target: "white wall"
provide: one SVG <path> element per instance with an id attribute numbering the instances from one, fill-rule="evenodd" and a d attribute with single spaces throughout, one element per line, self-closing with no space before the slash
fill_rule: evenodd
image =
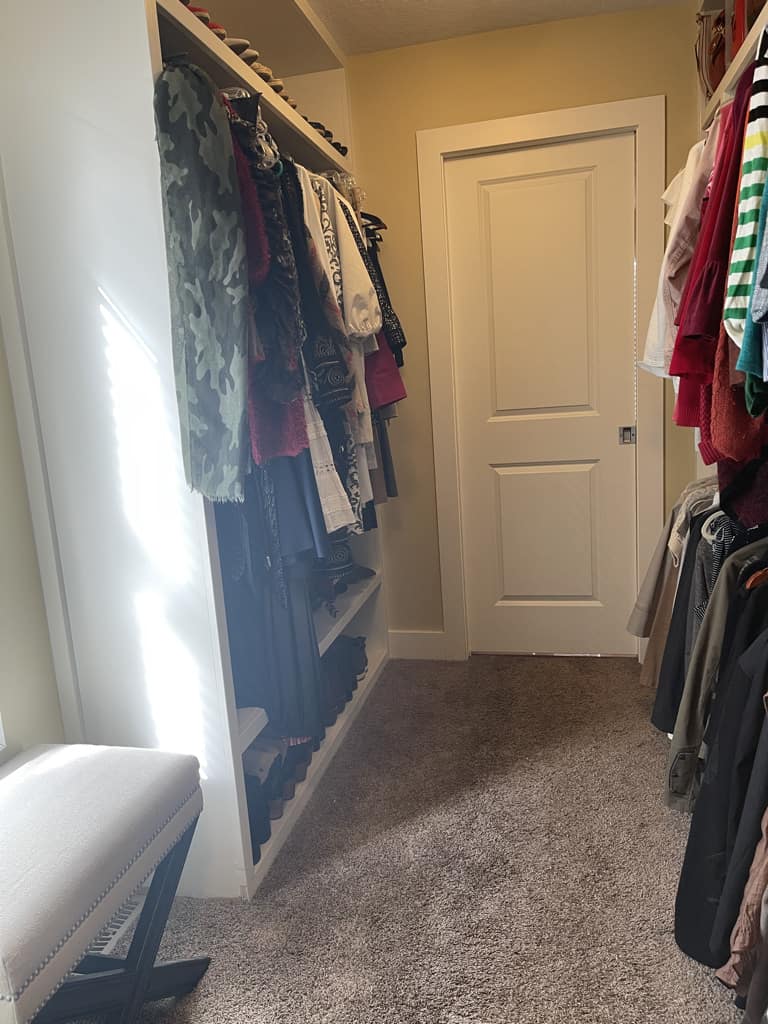
<path id="1" fill-rule="evenodd" d="M 335 69 L 285 78 L 286 90 L 298 102 L 298 110 L 311 120 L 323 123 L 334 134 L 334 140 L 348 146 L 352 155 L 352 128 L 346 71 L 342 69 Z"/>
<path id="2" fill-rule="evenodd" d="M 0 333 L 0 710 L 7 746 L 0 758 L 6 758 L 26 747 L 43 742 L 59 742 L 64 738 L 55 681 L 38 565 L 34 544 L 27 493 L 20 452 L 4 347 Z"/>

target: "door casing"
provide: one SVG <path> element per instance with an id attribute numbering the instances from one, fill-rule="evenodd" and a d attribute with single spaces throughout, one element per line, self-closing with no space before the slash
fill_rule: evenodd
<path id="1" fill-rule="evenodd" d="M 664 222 L 661 196 L 665 186 L 665 97 L 655 96 L 420 131 L 416 133 L 424 268 L 443 621 L 442 635 L 432 636 L 429 656 L 463 661 L 470 654 L 463 559 L 461 497 L 455 378 L 454 341 L 451 318 L 449 261 L 444 164 L 457 156 L 526 147 L 544 143 L 631 132 L 635 142 L 636 203 L 635 218 L 636 288 L 635 315 L 635 349 L 637 353 L 639 326 L 647 323 L 653 306 L 664 243 Z M 641 581 L 664 521 L 664 415 L 663 382 L 653 375 L 637 373 L 636 545 L 637 579 Z"/>

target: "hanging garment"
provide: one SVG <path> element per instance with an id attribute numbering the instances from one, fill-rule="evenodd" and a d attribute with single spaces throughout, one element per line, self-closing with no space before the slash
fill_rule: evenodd
<path id="1" fill-rule="evenodd" d="M 260 287 L 266 279 L 270 266 L 270 252 L 264 217 L 256 185 L 252 177 L 249 160 L 236 133 L 232 130 L 232 141 L 242 205 L 246 238 L 246 247 L 249 283 L 251 287 Z"/>
<path id="2" fill-rule="evenodd" d="M 713 589 L 722 566 L 737 542 L 746 535 L 746 529 L 736 520 L 723 510 L 718 510 L 709 516 L 701 526 L 701 537 L 696 550 L 696 558 L 692 588 L 691 606 L 693 614 L 689 615 L 686 649 L 688 656 L 692 650 Z"/>
<path id="3" fill-rule="evenodd" d="M 722 967 L 728 956 L 728 949 L 713 949 L 711 943 L 712 931 L 727 870 L 728 833 L 736 829 L 751 772 L 760 731 L 765 715 L 763 699 L 768 661 L 768 630 L 764 630 L 765 617 L 768 612 L 768 588 L 757 588 L 742 605 L 742 613 L 732 625 L 732 635 L 727 642 L 711 716 L 706 733 L 708 755 L 692 821 L 677 893 L 675 916 L 675 938 L 681 949 L 696 960 L 714 968 Z M 737 904 L 729 927 L 736 923 Z"/>
<path id="4" fill-rule="evenodd" d="M 655 691 L 658 685 L 663 657 L 669 633 L 679 572 L 668 546 L 668 542 L 673 524 L 677 518 L 682 495 L 666 520 L 650 562 L 627 626 L 628 632 L 635 636 L 648 638 L 640 679 L 641 685 Z"/>
<path id="5" fill-rule="evenodd" d="M 340 307 L 343 302 L 341 264 L 335 235 L 328 210 L 328 202 L 324 192 L 316 193 L 313 184 L 313 178 L 305 168 L 295 164 L 301 193 L 305 224 L 311 243 L 311 256 L 316 260 L 331 288 L 323 288 L 321 295 L 326 318 L 331 327 L 346 344 L 344 352 L 346 363 L 351 375 L 353 365 L 352 346 L 346 337 L 346 328 Z M 356 533 L 363 533 L 363 507 L 360 494 L 360 470 L 357 448 L 352 437 L 351 417 L 332 408 L 320 409 L 326 434 L 332 452 L 335 466 L 348 498 L 354 520 L 351 530 Z"/>
<path id="6" fill-rule="evenodd" d="M 249 163 L 251 176 L 256 187 L 271 256 L 269 271 L 261 287 L 252 289 L 251 294 L 259 344 L 252 353 L 250 380 L 250 396 L 278 402 L 287 403 L 299 398 L 304 385 L 303 372 L 299 357 L 306 339 L 306 329 L 301 306 L 295 259 L 283 203 L 280 185 L 281 165 L 265 158 L 263 131 L 257 126 L 260 119 L 258 96 L 228 99 L 232 129 Z"/>
<path id="7" fill-rule="evenodd" d="M 693 582 L 702 527 L 712 512 L 706 511 L 691 517 L 689 535 L 681 567 L 667 639 L 661 664 L 657 689 L 651 717 L 652 724 L 662 732 L 669 733 L 674 731 L 685 683 L 687 669 L 691 653 L 687 646 L 691 633 L 689 622 L 693 613 L 692 604 Z"/>
<path id="8" fill-rule="evenodd" d="M 678 315 L 682 296 L 699 233 L 705 196 L 712 172 L 720 127 L 719 111 L 705 139 L 692 147 L 681 178 L 676 199 L 672 184 L 665 194 L 666 201 L 670 201 L 670 231 L 660 274 L 656 301 L 647 334 L 643 359 L 638 365 L 651 373 L 668 377 L 676 333 L 675 325 Z"/>
<path id="9" fill-rule="evenodd" d="M 755 63 L 747 116 L 737 210 L 737 227 L 728 272 L 723 320 L 724 326 L 735 343 L 740 346 L 743 340 L 757 253 L 758 225 L 763 193 L 768 171 L 768 60 L 763 57 Z"/>
<path id="10" fill-rule="evenodd" d="M 641 638 L 649 636 L 656 614 L 664 577 L 664 566 L 672 561 L 668 545 L 673 523 L 676 519 L 679 509 L 680 499 L 679 499 L 667 518 L 650 561 L 627 626 L 627 630 L 631 635 Z"/>
<path id="11" fill-rule="evenodd" d="M 373 271 L 371 275 L 377 294 L 382 312 L 385 338 L 393 353 L 397 367 L 402 368 L 404 364 L 403 350 L 407 345 L 407 340 L 401 322 L 392 305 L 380 261 L 378 243 L 374 240 L 368 249 Z"/>
<path id="12" fill-rule="evenodd" d="M 253 461 L 258 465 L 265 465 L 275 458 L 284 457 L 295 457 L 308 448 L 309 442 L 303 397 L 299 395 L 290 402 L 282 403 L 262 396 L 253 388 L 249 400 L 249 428 Z"/>
<path id="13" fill-rule="evenodd" d="M 384 476 L 386 494 L 388 498 L 398 498 L 398 489 L 394 462 L 389 437 L 388 429 L 389 421 L 396 416 L 395 407 L 389 406 L 378 410 L 375 419 L 377 430 L 378 449 L 380 456 L 380 466 Z"/>
<path id="14" fill-rule="evenodd" d="M 378 259 L 378 251 L 374 256 L 368 248 L 362 235 L 357 221 L 348 205 L 342 202 L 342 210 L 361 257 L 375 290 L 378 303 L 381 310 L 384 335 L 394 355 L 400 357 L 400 362 L 395 361 L 395 366 L 402 365 L 402 351 L 406 343 L 400 322 L 392 308 Z"/>
<path id="15" fill-rule="evenodd" d="M 407 394 L 393 354 L 383 331 L 377 335 L 378 350 L 365 356 L 365 377 L 370 409 L 375 410 L 387 405 L 391 405 L 406 398 Z"/>
<path id="16" fill-rule="evenodd" d="M 272 727 L 287 736 L 318 736 L 321 730 L 320 701 L 322 683 L 318 647 L 308 589 L 314 546 L 313 529 L 303 502 L 295 497 L 302 494 L 300 479 L 290 477 L 301 470 L 297 467 L 285 466 L 278 471 L 280 497 L 269 493 L 268 474 L 259 469 L 247 480 L 245 502 L 240 505 L 217 504 L 215 513 L 232 667 L 237 706 L 262 706 L 269 716 Z M 274 549 L 274 531 L 278 520 L 279 549 Z"/>
<path id="17" fill-rule="evenodd" d="M 741 490 L 730 501 L 729 507 L 731 511 L 746 528 L 752 529 L 768 522 L 768 464 L 763 456 L 765 449 L 763 449 L 756 458 L 745 463 L 726 460 L 718 462 L 718 477 L 721 492 L 726 492 L 733 482 L 741 479 L 744 472 L 754 468 L 749 485 Z"/>
<path id="18" fill-rule="evenodd" d="M 761 539 L 732 553 L 723 565 L 714 588 L 692 652 L 677 716 L 668 759 L 665 801 L 668 806 L 685 811 L 692 811 L 696 798 L 699 757 L 712 695 L 714 691 L 724 643 L 733 630 L 733 620 L 738 618 L 743 595 L 738 589 L 740 573 L 751 565 L 758 563 L 768 552 L 768 541 Z"/>
<path id="19" fill-rule="evenodd" d="M 759 210 L 755 246 L 755 256 L 753 260 L 753 269 L 748 286 L 749 300 L 744 328 L 744 334 L 736 365 L 739 370 L 745 373 L 750 373 L 762 379 L 764 366 L 763 359 L 763 332 L 759 320 L 765 308 L 765 303 L 768 293 L 763 293 L 760 287 L 760 268 L 759 257 L 764 247 L 766 222 L 768 215 L 768 191 L 764 187 Z M 764 160 L 768 165 L 768 157 Z"/>
<path id="20" fill-rule="evenodd" d="M 158 78 L 155 89 L 155 113 L 161 169 L 163 209 L 168 267 L 173 356 L 185 475 L 189 486 L 213 501 L 242 501 L 249 460 L 247 439 L 248 273 L 243 215 L 228 119 L 213 82 L 202 70 L 190 65 L 168 64 Z"/>
<path id="21" fill-rule="evenodd" d="M 749 990 L 742 1024 L 764 1024 L 768 1013 L 768 893 L 764 896 L 761 914 L 761 927 L 762 939 Z"/>
<path id="22" fill-rule="evenodd" d="M 768 197 L 764 191 L 761 213 L 762 237 L 758 240 L 757 253 L 757 262 L 754 276 L 750 310 L 750 319 L 759 331 L 759 342 L 752 336 L 755 352 L 751 347 L 749 357 L 745 354 L 745 365 L 749 373 L 759 380 L 767 381 L 768 377 L 768 242 L 765 232 L 765 226 L 768 215 Z"/>
<path id="23" fill-rule="evenodd" d="M 700 387 L 711 383 L 714 366 L 715 347 L 721 324 L 730 254 L 730 244 L 741 162 L 744 125 L 754 69 L 752 65 L 739 81 L 734 100 L 727 115 L 723 113 L 722 140 L 719 163 L 715 168 L 711 193 L 680 311 L 680 323 L 669 373 L 681 377 L 676 412 L 676 422 L 681 425 L 700 426 Z"/>
<path id="24" fill-rule="evenodd" d="M 341 311 L 342 294 L 341 289 L 341 268 L 334 235 L 330 223 L 330 219 L 326 214 L 324 227 L 321 217 L 320 201 L 314 190 L 312 177 L 306 169 L 296 163 L 295 168 L 301 192 L 302 206 L 305 225 L 311 239 L 313 254 L 319 263 L 329 287 L 327 292 L 323 286 L 322 295 L 325 315 L 329 325 L 341 335 L 346 336 L 346 330 Z"/>
<path id="25" fill-rule="evenodd" d="M 332 209 L 330 199 L 332 192 L 327 191 L 324 184 L 325 180 L 315 175 L 308 175 L 312 189 L 317 201 L 323 242 L 330 271 L 330 279 L 332 283 L 340 311 L 344 309 L 341 265 L 334 225 L 331 219 L 331 213 Z"/>
<path id="26" fill-rule="evenodd" d="M 657 690 L 673 611 L 678 574 L 670 558 L 665 564 L 663 572 L 663 580 L 659 595 L 657 607 L 648 639 L 640 676 L 640 684 L 652 690 Z"/>
<path id="27" fill-rule="evenodd" d="M 699 512 L 703 511 L 711 506 L 717 490 L 717 482 L 716 477 L 709 477 L 695 480 L 688 484 L 681 494 L 679 500 L 679 510 L 671 528 L 668 544 L 669 549 L 676 562 L 680 559 L 685 541 L 687 537 L 692 517 Z"/>
<path id="28" fill-rule="evenodd" d="M 270 272 L 262 288 L 258 290 L 255 312 L 257 327 L 264 351 L 263 361 L 254 365 L 252 372 L 253 389 L 259 394 L 276 401 L 290 401 L 300 394 L 304 384 L 300 356 L 306 342 L 307 334 L 303 313 L 295 256 L 283 202 L 279 176 L 274 170 L 264 170 L 251 166 L 262 204 L 272 257 Z"/>
<path id="29" fill-rule="evenodd" d="M 354 391 L 350 424 L 356 447 L 357 470 L 361 501 L 363 506 L 373 501 L 373 492 L 370 480 L 369 462 L 373 459 L 373 430 L 365 377 L 365 353 L 377 350 L 375 335 L 382 327 L 381 312 L 373 286 L 344 211 L 349 211 L 348 205 L 325 178 L 315 176 L 311 183 L 320 203 L 321 219 L 328 255 L 332 264 L 337 260 L 339 269 L 338 294 L 350 349 Z"/>
<path id="30" fill-rule="evenodd" d="M 360 534 L 364 533 L 363 510 L 358 465 L 358 457 L 357 448 L 345 410 L 329 410 L 323 419 L 337 472 L 344 485 L 355 521 L 349 532 Z"/>
<path id="31" fill-rule="evenodd" d="M 368 338 L 377 334 L 383 327 L 381 310 L 372 281 L 360 253 L 346 216 L 354 217 L 347 203 L 336 191 L 328 180 L 319 176 L 312 176 L 312 185 L 319 199 L 324 236 L 331 261 L 338 260 L 339 272 L 340 307 L 342 311 L 348 337 Z"/>
<path id="32" fill-rule="evenodd" d="M 723 327 L 718 338 L 712 393 L 711 420 L 712 443 L 724 458 L 738 462 L 746 462 L 756 457 L 768 441 L 768 423 L 762 419 L 756 419 L 750 416 L 745 404 L 744 386 L 732 386 L 730 378 L 730 354 L 734 344 Z M 745 334 L 744 352 L 747 347 L 750 331 Z"/>
<path id="33" fill-rule="evenodd" d="M 348 496 L 342 484 L 335 465 L 324 423 L 312 400 L 309 390 L 305 390 L 304 396 L 305 414 L 310 452 L 314 474 L 327 532 L 331 534 L 338 530 L 354 526 L 356 521 Z"/>
<path id="34" fill-rule="evenodd" d="M 762 725 L 742 811 L 735 833 L 730 831 L 727 838 L 726 858 L 728 866 L 710 940 L 711 947 L 721 958 L 730 957 L 719 977 L 726 983 L 745 992 L 748 981 L 742 977 L 750 951 L 757 948 L 760 939 L 759 920 L 762 897 L 768 882 L 768 852 L 765 847 L 763 823 L 768 807 L 768 723 L 763 715 Z M 765 879 L 761 887 L 760 878 Z M 733 972 L 729 981 L 729 972 Z"/>
<path id="35" fill-rule="evenodd" d="M 659 376 L 667 376 L 667 370 L 664 357 L 665 339 L 670 327 L 664 301 L 664 286 L 666 282 L 665 267 L 672 242 L 676 218 L 676 210 L 679 209 L 686 193 L 692 188 L 696 168 L 700 161 L 705 142 L 701 140 L 690 149 L 685 167 L 676 175 L 662 194 L 661 198 L 666 208 L 664 221 L 669 229 L 668 240 L 664 255 L 655 299 L 646 335 L 643 358 L 637 362 L 639 367 Z"/>
<path id="36" fill-rule="evenodd" d="M 335 303 L 329 302 L 332 298 L 330 284 L 305 223 L 304 201 L 296 167 L 292 161 L 286 159 L 280 181 L 285 214 L 295 259 L 298 282 L 307 335 L 303 353 L 311 384 L 313 399 L 318 409 L 345 406 L 352 400 L 352 390 L 345 352 L 347 341 L 340 322 L 334 317 Z"/>

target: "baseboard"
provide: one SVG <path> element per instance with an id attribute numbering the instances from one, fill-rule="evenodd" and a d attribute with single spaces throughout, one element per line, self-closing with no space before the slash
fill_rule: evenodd
<path id="1" fill-rule="evenodd" d="M 448 634 L 443 630 L 426 631 L 404 630 L 389 630 L 390 658 L 413 660 L 455 660 L 459 657 L 452 647 Z"/>

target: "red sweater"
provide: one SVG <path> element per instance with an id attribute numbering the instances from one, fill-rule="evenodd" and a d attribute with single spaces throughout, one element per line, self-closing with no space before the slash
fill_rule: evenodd
<path id="1" fill-rule="evenodd" d="M 712 383 L 717 340 L 722 320 L 730 254 L 733 219 L 738 193 L 746 116 L 755 65 L 751 65 L 741 77 L 731 109 L 723 112 L 718 162 L 713 175 L 712 187 L 678 317 L 679 326 L 669 373 L 681 379 L 675 414 L 676 423 L 683 426 L 700 426 L 701 388 Z"/>

